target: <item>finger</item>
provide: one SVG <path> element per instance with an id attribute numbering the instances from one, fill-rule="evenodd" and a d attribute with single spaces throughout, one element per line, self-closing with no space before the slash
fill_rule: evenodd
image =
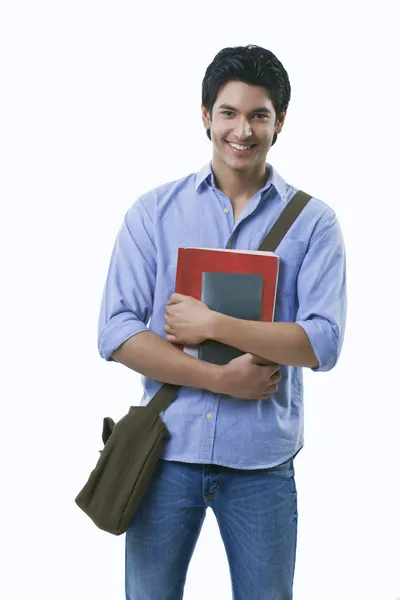
<path id="1" fill-rule="evenodd" d="M 278 372 L 273 374 L 270 379 L 269 381 L 272 383 L 275 383 L 281 380 L 282 379 L 282 375 L 281 375 L 280 371 Z"/>
<path id="2" fill-rule="evenodd" d="M 278 388 L 279 387 L 275 384 L 268 387 L 266 391 L 267 394 L 272 394 L 277 392 Z"/>
<path id="3" fill-rule="evenodd" d="M 181 295 L 182 294 L 173 293 L 170 298 L 168 302 L 168 304 L 174 304 L 180 302 L 184 299 L 185 296 Z"/>
<path id="4" fill-rule="evenodd" d="M 280 369 L 280 365 L 277 364 L 276 366 L 271 366 L 269 365 L 265 366 L 266 372 L 269 372 L 270 374 L 270 376 L 276 374 Z"/>

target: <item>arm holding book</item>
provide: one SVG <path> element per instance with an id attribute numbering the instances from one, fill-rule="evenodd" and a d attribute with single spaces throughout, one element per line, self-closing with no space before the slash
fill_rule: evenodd
<path id="1" fill-rule="evenodd" d="M 148 210 L 139 198 L 126 214 L 116 240 L 112 253 L 102 298 L 98 324 L 98 347 L 100 355 L 106 360 L 118 362 L 143 375 L 158 381 L 181 386 L 188 386 L 249 399 L 263 397 L 276 391 L 275 386 L 280 377 L 278 365 L 266 366 L 258 366 L 252 356 L 239 357 L 235 366 L 228 368 L 206 362 L 185 353 L 146 326 L 153 311 L 153 302 L 156 274 L 156 251 L 153 239 L 153 224 Z"/>
<path id="2" fill-rule="evenodd" d="M 309 248 L 301 266 L 297 281 L 297 293 L 299 305 L 295 322 L 266 322 L 242 320 L 209 310 L 204 304 L 192 298 L 178 294 L 173 294 L 167 306 L 165 318 L 167 324 L 164 329 L 167 333 L 167 340 L 182 344 L 196 344 L 203 339 L 213 339 L 281 365 L 308 367 L 315 371 L 327 371 L 334 367 L 338 359 L 343 342 L 346 313 L 346 267 L 344 242 L 337 218 L 334 214 L 325 223 L 316 229 L 310 241 Z"/>
<path id="3" fill-rule="evenodd" d="M 138 372 L 153 379 L 166 383 L 203 389 L 219 394 L 224 394 L 247 400 L 265 398 L 277 391 L 277 384 L 282 378 L 278 365 L 268 361 L 262 361 L 248 353 L 223 366 L 215 365 L 191 356 L 178 349 L 158 335 L 151 331 L 146 331 L 138 334 L 129 339 L 113 352 L 113 359 Z"/>
<path id="4" fill-rule="evenodd" d="M 212 331 L 210 338 L 277 363 L 283 365 L 306 367 L 314 368 L 318 367 L 318 361 L 309 340 L 308 336 L 300 326 L 295 323 L 246 321 L 241 319 L 237 319 L 220 313 L 215 313 Z"/>
<path id="5" fill-rule="evenodd" d="M 190 345 L 197 345 L 206 339 L 212 339 L 234 347 L 257 356 L 263 359 L 283 365 L 318 367 L 317 360 L 307 335 L 301 327 L 294 323 L 250 321 L 236 318 L 211 310 L 203 303 L 192 297 L 174 293 L 171 297 L 166 308 L 165 316 L 167 340 L 177 344 Z"/>

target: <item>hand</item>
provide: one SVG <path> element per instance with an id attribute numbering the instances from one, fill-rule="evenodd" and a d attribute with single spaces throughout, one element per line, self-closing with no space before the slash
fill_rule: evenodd
<path id="1" fill-rule="evenodd" d="M 249 353 L 246 353 L 232 360 L 228 364 L 220 366 L 219 377 L 214 392 L 226 394 L 237 398 L 248 399 L 267 399 L 271 394 L 276 393 L 278 388 L 277 384 L 282 378 L 280 370 L 280 365 L 266 360 Z"/>
<path id="2" fill-rule="evenodd" d="M 205 340 L 211 338 L 214 311 L 210 310 L 206 304 L 190 296 L 174 293 L 170 298 L 167 304 L 164 319 L 166 323 L 163 330 L 167 333 L 166 340 L 181 345 L 198 345 Z"/>
<path id="3" fill-rule="evenodd" d="M 275 366 L 278 364 L 276 363 L 268 360 L 258 356 L 257 355 L 249 354 L 249 358 L 250 362 L 257 365 L 271 366 Z"/>

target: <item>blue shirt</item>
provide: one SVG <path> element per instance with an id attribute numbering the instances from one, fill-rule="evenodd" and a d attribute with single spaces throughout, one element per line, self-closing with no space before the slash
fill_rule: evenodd
<path id="1" fill-rule="evenodd" d="M 165 306 L 175 289 L 178 246 L 225 248 L 257 250 L 279 215 L 298 189 L 287 183 L 268 162 L 269 176 L 263 188 L 256 193 L 235 222 L 230 199 L 216 187 L 210 161 L 198 172 L 154 188 L 137 199 L 126 213 L 113 249 L 100 308 L 98 344 L 100 355 L 109 362 L 113 351 L 129 338 L 148 329 L 165 338 L 164 325 Z M 162 459 L 195 463 L 210 463 L 245 469 L 267 468 L 285 462 L 303 447 L 303 380 L 301 367 L 281 366 L 282 379 L 278 385 L 278 391 L 267 399 L 246 400 L 191 387 L 181 387 L 172 403 L 160 415 L 171 436 L 165 442 Z M 326 204 L 313 196 L 275 251 L 281 259 L 274 320 L 278 322 L 295 322 L 303 328 L 308 336 L 319 363 L 312 371 L 328 371 L 336 365 L 343 343 L 346 315 L 346 264 L 343 236 L 335 212 Z M 143 395 L 139 405 L 146 405 L 163 383 L 142 375 Z"/>

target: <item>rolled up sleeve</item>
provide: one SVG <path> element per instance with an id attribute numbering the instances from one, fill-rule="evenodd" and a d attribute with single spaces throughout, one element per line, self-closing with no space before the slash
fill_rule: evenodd
<path id="1" fill-rule="evenodd" d="M 303 328 L 309 339 L 319 364 L 313 371 L 329 371 L 335 366 L 339 358 L 343 343 L 345 330 L 347 306 L 346 285 L 346 258 L 345 247 L 342 232 L 337 217 L 333 214 L 325 225 L 317 228 L 311 237 L 309 247 L 298 274 L 297 287 L 299 306 L 296 317 L 296 323 Z"/>
<path id="2" fill-rule="evenodd" d="M 112 360 L 111 354 L 125 341 L 138 333 L 148 330 L 147 324 L 152 313 L 157 260 L 153 234 L 153 224 L 149 214 L 140 197 L 126 213 L 113 248 L 101 302 L 98 324 L 98 349 L 101 356 L 108 361 Z"/>

